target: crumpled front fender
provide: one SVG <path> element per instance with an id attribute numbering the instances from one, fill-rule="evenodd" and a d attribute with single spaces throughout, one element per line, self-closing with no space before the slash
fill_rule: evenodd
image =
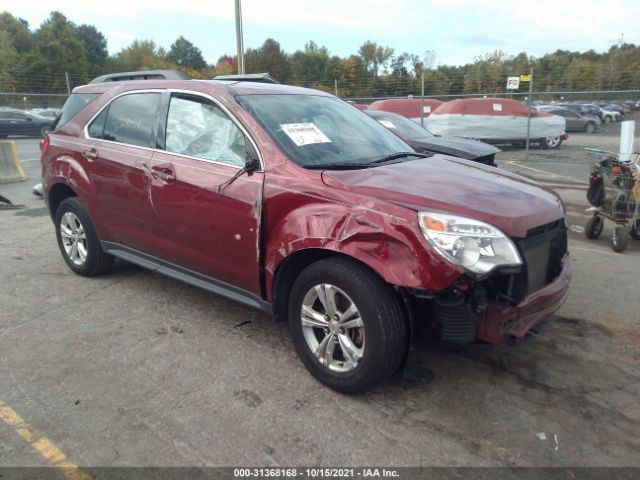
<path id="1" fill-rule="evenodd" d="M 419 232 L 416 213 L 402 207 L 390 205 L 387 211 L 370 202 L 357 204 L 337 199 L 322 198 L 302 192 L 293 192 L 290 187 L 276 193 L 272 187 L 267 187 L 265 192 L 267 205 L 265 255 L 264 265 L 266 276 L 267 300 L 272 300 L 273 281 L 279 267 L 286 258 L 295 253 L 307 249 L 322 249 L 347 255 L 367 265 L 381 276 L 388 283 L 409 288 L 435 290 L 444 289 L 460 276 L 461 272 L 434 254 Z"/>

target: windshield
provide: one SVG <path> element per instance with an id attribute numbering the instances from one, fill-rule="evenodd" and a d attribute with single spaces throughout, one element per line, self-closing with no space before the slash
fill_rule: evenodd
<path id="1" fill-rule="evenodd" d="M 256 118 L 282 150 L 297 164 L 307 168 L 316 165 L 347 165 L 353 163 L 366 163 L 383 157 L 401 152 L 412 152 L 411 148 L 381 125 L 342 100 L 331 97 L 311 95 L 279 95 L 246 95 L 236 97 L 237 101 Z"/>
<path id="2" fill-rule="evenodd" d="M 414 140 L 430 138 L 436 136 L 425 128 L 421 127 L 419 123 L 398 115 L 386 115 L 384 116 L 378 116 L 374 117 L 379 123 L 395 132 L 404 139 L 409 140 Z"/>

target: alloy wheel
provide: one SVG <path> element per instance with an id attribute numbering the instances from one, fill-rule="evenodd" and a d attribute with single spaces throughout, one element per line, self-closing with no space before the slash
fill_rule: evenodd
<path id="1" fill-rule="evenodd" d="M 555 148 L 559 145 L 561 140 L 559 135 L 554 137 L 547 137 L 545 140 L 546 144 L 548 148 Z"/>
<path id="2" fill-rule="evenodd" d="M 70 261 L 77 266 L 81 266 L 86 262 L 87 256 L 87 241 L 84 228 L 79 219 L 74 213 L 67 211 L 62 217 L 60 221 L 60 235 L 65 252 Z"/>
<path id="3" fill-rule="evenodd" d="M 330 370 L 336 372 L 349 372 L 355 369 L 363 356 L 365 345 L 365 331 L 364 324 L 357 306 L 349 296 L 341 289 L 333 285 L 324 283 L 315 286 L 308 291 L 303 300 L 300 315 L 303 334 L 307 345 L 318 362 Z"/>

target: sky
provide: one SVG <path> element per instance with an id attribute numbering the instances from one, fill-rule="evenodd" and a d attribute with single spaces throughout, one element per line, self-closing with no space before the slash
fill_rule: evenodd
<path id="1" fill-rule="evenodd" d="M 286 52 L 293 53 L 311 40 L 340 56 L 354 55 L 367 39 L 392 48 L 396 53 L 407 52 L 423 56 L 428 49 L 435 52 L 435 65 L 461 65 L 472 61 L 476 57 L 500 49 L 511 55 L 524 51 L 530 55 L 539 56 L 559 49 L 577 51 L 593 50 L 604 51 L 621 38 L 630 43 L 640 43 L 640 34 L 636 23 L 640 15 L 640 0 L 293 0 L 242 0 L 244 40 L 245 48 L 258 48 L 268 37 L 277 40 Z M 198 46 L 209 63 L 214 63 L 223 54 L 236 54 L 234 0 L 110 0 L 106 1 L 88 0 L 25 0 L 10 5 L 2 0 L 0 8 L 28 21 L 31 28 L 35 29 L 45 20 L 51 10 L 59 10 L 75 24 L 92 24 L 107 37 L 109 54 L 116 53 L 135 39 L 150 39 L 167 48 L 180 34 Z"/>

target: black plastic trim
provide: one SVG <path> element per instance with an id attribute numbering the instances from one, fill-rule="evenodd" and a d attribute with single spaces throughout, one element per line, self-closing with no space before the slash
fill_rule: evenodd
<path id="1" fill-rule="evenodd" d="M 200 288 L 260 310 L 270 315 L 273 313 L 272 305 L 253 293 L 169 262 L 117 243 L 101 241 L 101 247 L 107 253 L 132 263 Z"/>

